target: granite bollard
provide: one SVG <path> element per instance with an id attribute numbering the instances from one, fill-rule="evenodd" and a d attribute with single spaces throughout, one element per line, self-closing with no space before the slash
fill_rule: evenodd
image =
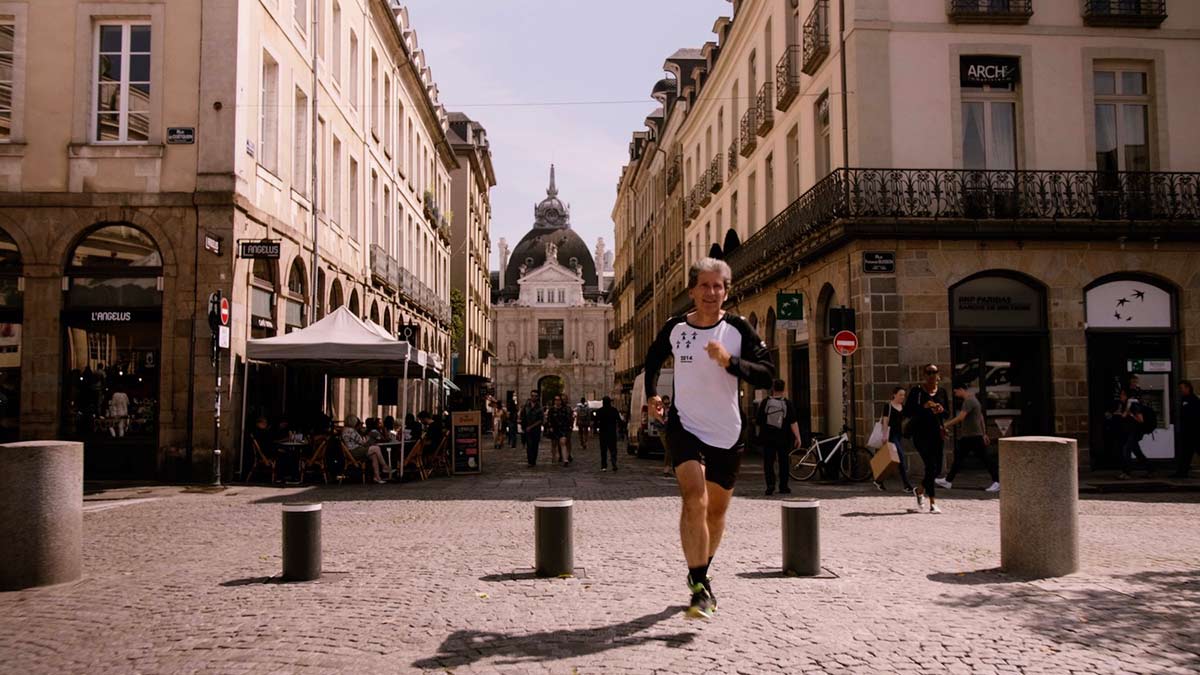
<path id="1" fill-rule="evenodd" d="M 83 480 L 83 443 L 50 440 L 0 444 L 0 538 L 0 591 L 10 591 L 69 582 L 80 579 L 82 571 Z"/>
<path id="2" fill-rule="evenodd" d="M 999 466 L 1003 486 L 1000 496 L 1001 567 L 1006 573 L 1029 578 L 1040 578 L 1062 576 L 1077 572 L 1079 567 L 1077 446 L 1075 440 L 1055 437 L 1018 437 L 1000 439 Z"/>

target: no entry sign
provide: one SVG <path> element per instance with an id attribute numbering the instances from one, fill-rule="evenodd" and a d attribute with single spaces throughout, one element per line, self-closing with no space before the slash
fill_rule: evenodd
<path id="1" fill-rule="evenodd" d="M 219 307 L 219 314 L 220 324 L 223 326 L 228 326 L 230 318 L 230 307 L 228 298 L 224 297 L 221 297 Z"/>
<path id="2" fill-rule="evenodd" d="M 844 330 L 839 332 L 834 336 L 833 345 L 836 352 L 843 357 L 847 357 L 855 353 L 858 347 L 858 338 L 854 332 Z"/>

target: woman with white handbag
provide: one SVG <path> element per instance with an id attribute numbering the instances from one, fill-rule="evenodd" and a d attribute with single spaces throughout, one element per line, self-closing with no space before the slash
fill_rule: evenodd
<path id="1" fill-rule="evenodd" d="M 899 460 L 899 473 L 905 493 L 912 493 L 914 489 L 909 479 L 908 472 L 908 463 L 901 444 L 902 438 L 902 431 L 903 409 L 907 394 L 905 387 L 896 387 L 893 391 L 892 397 L 886 405 L 877 427 L 882 426 L 882 437 L 883 441 L 880 445 L 880 452 L 887 451 L 886 444 L 891 444 L 895 446 Z M 874 481 L 875 487 L 881 491 L 886 489 L 882 479 Z M 876 439 L 872 433 L 872 440 Z"/>

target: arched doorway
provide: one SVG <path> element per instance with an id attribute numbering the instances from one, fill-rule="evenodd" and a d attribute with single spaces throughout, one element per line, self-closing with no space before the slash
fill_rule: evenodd
<path id="1" fill-rule="evenodd" d="M 275 320 L 278 264 L 275 260 L 265 259 L 255 259 L 253 264 L 250 285 L 251 337 L 256 339 L 276 336 L 276 324 Z"/>
<path id="2" fill-rule="evenodd" d="M 128 224 L 113 224 L 93 229 L 73 248 L 66 264 L 67 287 L 62 316 L 63 351 L 61 429 L 65 438 L 85 442 L 85 475 L 89 478 L 150 478 L 155 474 L 158 444 L 162 319 L 162 260 L 157 244 L 144 232 Z"/>
<path id="3" fill-rule="evenodd" d="M 380 323 L 379 307 L 377 301 L 372 301 L 371 308 L 369 314 L 369 318 L 372 323 L 379 325 Z"/>
<path id="4" fill-rule="evenodd" d="M 344 301 L 343 297 L 341 281 L 335 278 L 331 284 L 329 297 L 328 310 L 331 312 L 341 307 Z"/>
<path id="5" fill-rule="evenodd" d="M 0 442 L 11 442 L 19 439 L 21 381 L 23 294 L 21 287 L 22 259 L 18 246 L 8 233 L 0 229 Z"/>
<path id="6" fill-rule="evenodd" d="M 298 256 L 293 262 L 289 272 L 285 305 L 285 334 L 306 326 L 307 283 L 308 278 L 302 259 Z"/>
<path id="7" fill-rule="evenodd" d="M 824 385 L 822 402 L 823 408 L 824 432 L 829 435 L 840 433 L 845 421 L 845 413 L 843 359 L 834 349 L 832 337 L 840 320 L 830 316 L 832 311 L 840 309 L 838 296 L 832 285 L 826 284 L 818 295 L 817 314 L 818 327 L 816 333 L 818 344 L 818 359 L 822 372 Z"/>
<path id="8" fill-rule="evenodd" d="M 958 381 L 977 395 L 984 408 L 990 434 L 1002 436 L 1020 436 L 1046 434 L 1053 432 L 1052 396 L 1046 312 L 1045 287 L 1039 281 L 1021 273 L 1005 270 L 989 270 L 969 277 L 949 288 L 952 369 L 950 382 L 942 382 L 947 387 Z"/>
<path id="9" fill-rule="evenodd" d="M 357 318 L 361 318 L 360 303 L 358 290 L 354 289 L 351 293 L 348 307 L 352 314 Z"/>
<path id="10" fill-rule="evenodd" d="M 562 378 L 556 375 L 547 375 L 539 378 L 537 388 L 540 393 L 540 399 L 543 406 L 549 406 L 553 401 L 554 396 L 565 394 L 565 384 Z"/>
<path id="11" fill-rule="evenodd" d="M 1175 392 L 1180 375 L 1178 291 L 1173 284 L 1146 274 L 1123 272 L 1100 277 L 1084 288 L 1089 406 L 1089 450 L 1092 469 L 1120 467 L 1121 459 L 1118 444 L 1123 434 L 1106 415 L 1116 409 L 1119 388 L 1137 383 L 1139 403 L 1153 407 L 1156 413 L 1158 428 L 1154 433 L 1145 435 L 1139 446 L 1149 459 L 1168 459 L 1174 457 L 1176 432 L 1174 411 L 1177 406 Z"/>
<path id="12" fill-rule="evenodd" d="M 392 317 L 391 313 L 390 308 L 386 308 L 384 312 L 383 322 L 382 327 L 389 332 L 389 334 L 395 335 L 393 326 L 392 321 Z"/>

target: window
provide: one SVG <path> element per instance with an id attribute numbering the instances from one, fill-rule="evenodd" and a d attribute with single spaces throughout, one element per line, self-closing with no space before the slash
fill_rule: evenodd
<path id="1" fill-rule="evenodd" d="M 349 228 L 351 239 L 355 241 L 359 241 L 359 195 L 360 191 L 359 182 L 359 165 L 356 159 L 351 158 L 349 168 L 349 206 L 350 210 L 349 219 Z"/>
<path id="2" fill-rule="evenodd" d="M 259 145 L 257 155 L 260 164 L 269 171 L 278 174 L 279 134 L 278 118 L 279 114 L 278 96 L 279 82 L 279 64 L 265 51 L 263 57 L 260 105 L 260 124 Z"/>
<path id="3" fill-rule="evenodd" d="M 151 28 L 148 24 L 99 24 L 95 35 L 96 61 L 94 100 L 95 104 L 95 126 L 94 141 L 101 142 L 145 143 L 149 141 L 150 68 Z"/>
<path id="4" fill-rule="evenodd" d="M 370 244 L 379 244 L 381 240 L 379 225 L 378 198 L 378 173 L 372 168 L 369 190 L 371 230 Z"/>
<path id="5" fill-rule="evenodd" d="M 830 123 L 830 114 L 829 93 L 825 90 L 815 102 L 816 130 L 816 145 L 815 150 L 816 172 L 816 179 L 821 180 L 831 172 Z"/>
<path id="6" fill-rule="evenodd" d="M 746 212 L 747 230 L 748 234 L 752 234 L 756 231 L 757 225 L 756 214 L 757 208 L 757 178 L 755 173 L 751 173 L 748 178 L 747 189 L 747 205 Z"/>
<path id="7" fill-rule="evenodd" d="M 545 302 L 545 294 L 544 289 L 537 289 L 536 293 L 537 301 L 540 304 Z"/>
<path id="8" fill-rule="evenodd" d="M 308 98 L 304 92 L 297 88 L 295 92 L 294 115 L 294 135 L 295 139 L 293 155 L 293 176 L 292 189 L 302 195 L 307 195 L 307 153 L 309 142 L 307 136 L 308 110 Z"/>
<path id="9" fill-rule="evenodd" d="M 307 34 L 308 14 L 308 4 L 309 0 L 293 0 L 294 4 L 294 19 L 297 27 L 302 34 Z"/>
<path id="10" fill-rule="evenodd" d="M 752 50 L 749 55 L 748 68 L 748 80 L 747 97 L 755 97 L 757 90 L 757 60 L 756 51 Z"/>
<path id="11" fill-rule="evenodd" d="M 298 257 L 292 264 L 288 279 L 288 296 L 285 302 L 285 333 L 305 327 L 305 304 L 307 296 L 306 289 L 307 278 L 302 261 Z"/>
<path id="12" fill-rule="evenodd" d="M 390 243 L 391 238 L 390 217 L 391 207 L 390 205 L 391 199 L 389 186 L 385 184 L 383 187 L 383 194 L 381 208 L 382 213 L 381 217 L 382 221 L 382 226 L 380 246 L 391 253 L 392 249 Z"/>
<path id="13" fill-rule="evenodd" d="M 799 163 L 800 159 L 799 144 L 799 129 L 797 124 L 789 131 L 786 142 L 787 162 L 787 201 L 789 205 L 799 197 L 800 187 L 800 170 Z"/>
<path id="14" fill-rule="evenodd" d="M 737 230 L 738 224 L 738 196 L 737 191 L 731 194 L 730 211 L 730 229 Z"/>
<path id="15" fill-rule="evenodd" d="M 359 50 L 357 37 L 352 29 L 350 33 L 349 50 L 349 94 L 350 106 L 357 111 L 359 103 Z"/>
<path id="16" fill-rule="evenodd" d="M 385 74 L 383 81 L 383 123 L 384 151 L 390 156 L 392 153 L 392 142 L 391 89 L 390 77 Z"/>
<path id="17" fill-rule="evenodd" d="M 330 190 L 331 203 L 328 216 L 329 220 L 335 224 L 341 223 L 342 218 L 342 210 L 341 195 L 343 186 L 342 179 L 342 143 L 335 135 L 332 140 L 332 156 Z"/>
<path id="18" fill-rule="evenodd" d="M 1094 73 L 1096 143 L 1096 169 L 1102 171 L 1149 171 L 1151 167 L 1149 136 L 1150 102 L 1147 70 L 1136 68 L 1105 67 Z"/>
<path id="19" fill-rule="evenodd" d="M 271 337 L 275 335 L 275 323 L 274 319 L 275 307 L 275 271 L 276 261 L 259 259 L 253 263 L 250 293 L 251 325 L 251 337 L 256 338 Z"/>
<path id="20" fill-rule="evenodd" d="M 962 86 L 962 125 L 963 131 L 962 146 L 963 168 L 971 170 L 1015 170 L 1017 165 L 1016 120 L 1017 91 L 1014 83 L 976 86 Z"/>
<path id="21" fill-rule="evenodd" d="M 396 157 L 396 165 L 402 176 L 407 175 L 407 166 L 404 165 L 405 155 L 405 140 L 404 136 L 405 118 L 405 109 L 402 102 L 397 102 L 397 143 L 399 144 L 398 153 Z M 403 86 L 398 83 L 398 87 Z"/>
<path id="22" fill-rule="evenodd" d="M 12 109 L 13 95 L 13 82 L 15 51 L 15 24 L 8 22 L 0 22 L 0 141 L 11 141 L 11 134 L 13 113 Z"/>
<path id="23" fill-rule="evenodd" d="M 765 221 L 768 222 L 775 216 L 774 205 L 774 188 L 775 182 L 773 153 L 767 155 L 764 164 L 764 193 Z"/>
<path id="24" fill-rule="evenodd" d="M 566 301 L 565 296 L 565 289 L 559 288 L 561 289 L 557 289 L 557 302 L 560 304 L 565 304 Z"/>
<path id="25" fill-rule="evenodd" d="M 332 8 L 332 26 L 331 45 L 332 49 L 331 60 L 331 66 L 335 83 L 340 84 L 342 80 L 342 17 L 340 4 L 335 1 Z"/>
<path id="26" fill-rule="evenodd" d="M 315 140 L 318 144 L 319 157 L 318 166 L 318 174 L 319 178 L 317 197 L 319 211 L 328 219 L 328 204 L 329 182 L 326 178 L 329 165 L 328 158 L 326 121 L 318 116 L 318 133 Z"/>
<path id="27" fill-rule="evenodd" d="M 370 78 L 371 78 L 370 89 L 370 99 L 368 104 L 370 109 L 370 129 L 377 142 L 379 139 L 379 114 L 380 110 L 379 95 L 379 62 L 377 54 L 372 50 L 371 55 Z"/>
<path id="28" fill-rule="evenodd" d="M 564 357 L 564 346 L 563 342 L 564 330 L 564 321 L 560 319 L 546 320 L 538 320 L 538 350 L 539 358 L 544 359 L 553 356 L 560 359 Z"/>
<path id="29" fill-rule="evenodd" d="M 322 60 L 328 60 L 326 49 L 326 40 L 325 38 L 326 24 L 324 7 L 327 0 L 315 0 L 315 17 L 316 29 L 317 53 Z"/>

